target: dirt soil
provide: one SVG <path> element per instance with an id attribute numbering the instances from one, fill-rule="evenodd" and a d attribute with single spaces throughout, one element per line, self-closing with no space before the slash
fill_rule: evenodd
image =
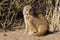
<path id="1" fill-rule="evenodd" d="M 25 34 L 21 31 L 10 31 L 6 32 L 0 32 L 0 40 L 60 40 L 60 32 L 54 33 L 55 34 L 50 34 L 45 36 L 37 37 L 38 36 L 33 36 Z"/>

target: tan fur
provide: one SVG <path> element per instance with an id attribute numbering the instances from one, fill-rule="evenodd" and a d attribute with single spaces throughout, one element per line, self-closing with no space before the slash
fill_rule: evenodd
<path id="1" fill-rule="evenodd" d="M 45 34 L 48 29 L 48 25 L 47 21 L 43 15 L 42 14 L 34 16 L 33 15 L 33 11 L 31 6 L 30 5 L 26 5 L 23 10 L 24 19 L 25 23 L 26 27 L 25 25 L 26 29 L 25 27 L 25 33 L 28 33 L 30 35 L 40 36 Z"/>

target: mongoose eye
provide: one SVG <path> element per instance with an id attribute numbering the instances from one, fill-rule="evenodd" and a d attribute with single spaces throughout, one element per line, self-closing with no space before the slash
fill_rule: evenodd
<path id="1" fill-rule="evenodd" d="M 29 12 L 33 11 L 32 10 L 31 8 Z"/>

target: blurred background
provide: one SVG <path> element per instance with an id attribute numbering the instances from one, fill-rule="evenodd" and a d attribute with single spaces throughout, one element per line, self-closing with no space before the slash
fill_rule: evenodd
<path id="1" fill-rule="evenodd" d="M 33 8 L 36 14 L 37 13 L 42 13 L 45 17 L 47 20 L 49 24 L 49 31 L 54 32 L 60 31 L 60 0 L 0 0 L 0 29 L 5 30 L 11 30 L 20 29 L 24 29 L 25 23 L 24 25 L 23 12 L 23 7 L 26 5 L 31 5 Z"/>

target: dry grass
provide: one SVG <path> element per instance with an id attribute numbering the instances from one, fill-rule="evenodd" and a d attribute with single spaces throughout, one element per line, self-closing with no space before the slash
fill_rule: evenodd
<path id="1" fill-rule="evenodd" d="M 30 1 L 24 0 L 25 1 L 21 0 L 3 0 L 5 1 L 0 1 L 0 15 L 1 19 L 0 20 L 3 27 L 3 29 L 4 29 L 13 23 L 11 22 L 14 21 L 15 22 L 17 17 L 15 17 L 19 14 L 17 13 L 23 14 L 19 12 L 21 11 L 22 12 L 24 6 L 28 4 L 31 5 L 32 5 L 32 6 L 35 10 L 35 11 L 39 13 L 42 12 L 45 16 L 47 19 L 49 23 L 49 27 L 50 29 L 49 30 L 53 32 L 54 31 L 60 31 L 60 26 L 59 28 L 60 24 L 60 13 L 59 15 L 60 11 L 60 3 L 59 3 L 60 1 L 58 0 L 54 0 L 54 2 L 53 4 L 53 0 L 43 0 L 45 1 L 40 0 L 36 1 L 37 0 L 28 0 Z M 37 4 L 38 4 L 38 5 L 37 6 Z M 59 7 L 58 5 L 59 4 Z M 46 8 L 46 9 L 45 10 L 45 8 Z M 46 13 L 45 14 L 45 12 L 46 12 Z M 21 17 L 21 16 L 20 15 L 20 17 Z"/>
<path id="2" fill-rule="evenodd" d="M 60 16 L 59 12 L 60 10 L 58 4 L 59 4 L 59 0 L 55 0 L 55 5 L 54 3 L 55 7 L 54 5 L 53 7 L 52 0 L 50 0 L 46 3 L 49 3 L 47 4 L 51 6 L 46 7 L 47 11 L 46 9 L 46 17 L 49 22 L 49 27 L 50 25 L 49 29 L 50 27 L 50 31 L 54 32 L 55 31 L 60 31 L 60 26 L 59 28 L 60 24 L 59 21 L 60 23 L 60 18 L 59 20 Z M 47 16 L 47 14 L 48 14 L 48 15 Z"/>

